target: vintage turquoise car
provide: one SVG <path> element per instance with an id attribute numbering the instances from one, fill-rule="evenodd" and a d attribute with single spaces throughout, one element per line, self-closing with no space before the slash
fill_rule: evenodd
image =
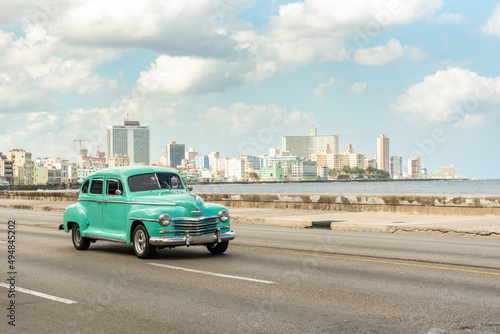
<path id="1" fill-rule="evenodd" d="M 165 167 L 142 166 L 140 167 L 121 167 L 104 169 L 93 174 L 84 180 L 79 192 L 78 202 L 68 207 L 64 212 L 63 223 L 59 228 L 67 232 L 72 231 L 72 240 L 76 250 L 87 250 L 90 245 L 98 240 L 112 241 L 123 243 L 132 243 L 135 254 L 140 258 L 151 258 L 155 253 L 157 248 L 198 245 L 204 245 L 212 254 L 222 254 L 227 250 L 229 241 L 235 238 L 235 234 L 230 228 L 230 217 L 228 209 L 220 204 L 206 203 L 198 196 L 191 192 L 191 187 L 186 187 L 177 170 Z"/>

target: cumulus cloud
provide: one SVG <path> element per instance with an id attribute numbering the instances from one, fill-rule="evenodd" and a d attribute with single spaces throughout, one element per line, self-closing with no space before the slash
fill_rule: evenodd
<path id="1" fill-rule="evenodd" d="M 316 89 L 314 90 L 313 94 L 317 97 L 323 97 L 323 91 L 327 88 L 331 86 L 335 83 L 339 81 L 338 79 L 334 78 L 329 78 L 328 81 L 325 82 L 318 85 Z"/>
<path id="2" fill-rule="evenodd" d="M 278 14 L 271 18 L 269 24 L 256 31 L 249 24 L 234 17 L 242 8 L 237 8 L 220 23 L 212 0 L 169 1 L 97 0 L 70 0 L 66 2 L 42 2 L 35 0 L 5 0 L 0 6 L 16 23 L 23 22 L 24 32 L 17 34 L 0 32 L 0 79 L 10 79 L 10 85 L 0 88 L 0 101 L 5 106 L 4 110 L 47 110 L 56 108 L 58 104 L 51 100 L 51 93 L 77 93 L 83 95 L 109 92 L 117 87 L 117 82 L 96 73 L 97 67 L 105 61 L 117 58 L 123 49 L 146 49 L 162 54 L 150 68 L 140 74 L 137 84 L 140 88 L 151 92 L 177 94 L 223 91 L 230 87 L 255 84 L 274 75 L 288 65 L 313 61 L 350 61 L 351 55 L 343 44 L 361 31 L 365 31 L 367 22 L 377 24 L 381 32 L 396 26 L 408 24 L 421 17 L 433 14 L 442 4 L 442 0 L 413 0 L 397 6 L 390 0 L 356 0 L 344 3 L 324 0 L 310 0 L 280 6 Z M 373 55 L 375 49 L 358 52 L 358 58 L 365 62 L 386 63 Z M 409 47 L 402 47 L 404 56 L 411 54 Z M 16 14 L 8 8 L 16 8 Z"/>
<path id="3" fill-rule="evenodd" d="M 271 18 L 268 28 L 263 34 L 259 35 L 250 31 L 233 35 L 234 39 L 254 52 L 286 64 L 303 63 L 309 61 L 346 61 L 350 59 L 350 51 L 346 48 L 345 43 L 353 39 L 358 42 L 360 35 L 366 41 L 393 27 L 409 24 L 422 17 L 430 16 L 442 6 L 443 0 L 415 0 L 402 3 L 386 0 L 355 0 L 346 2 L 323 0 L 308 0 L 304 2 L 297 2 L 281 6 L 278 15 Z M 355 50 L 362 45 L 354 43 Z"/>
<path id="4" fill-rule="evenodd" d="M 359 94 L 363 94 L 367 88 L 367 83 L 365 82 L 357 82 L 355 83 L 349 87 L 349 91 L 353 93 Z"/>
<path id="5" fill-rule="evenodd" d="M 359 63 L 365 65 L 370 65 L 374 66 L 385 65 L 398 59 L 414 61 L 417 61 L 426 57 L 426 54 L 416 47 L 406 46 L 402 46 L 400 42 L 397 39 L 391 38 L 386 45 L 373 47 L 374 48 L 359 48 L 354 54 L 354 60 Z"/>
<path id="6" fill-rule="evenodd" d="M 277 69 L 277 63 L 273 61 L 264 61 L 256 63 L 255 68 L 247 72 L 242 73 L 244 80 L 247 85 L 253 84 L 257 84 L 257 83 L 266 79 L 272 76 L 276 73 Z"/>
<path id="7" fill-rule="evenodd" d="M 476 127 L 482 124 L 484 120 L 484 116 L 481 114 L 465 114 L 462 119 L 459 120 L 452 126 L 457 129 L 464 128 L 469 128 Z"/>
<path id="8" fill-rule="evenodd" d="M 8 26 L 16 24 L 29 12 L 34 10 L 34 8 L 41 10 L 36 0 L 2 0 L 0 3 L 0 26 Z"/>
<path id="9" fill-rule="evenodd" d="M 240 102 L 232 103 L 228 108 L 213 106 L 198 114 L 198 121 L 195 126 L 202 130 L 218 128 L 222 134 L 228 134 L 232 136 L 244 135 L 258 132 L 258 130 L 265 129 L 275 130 L 280 129 L 280 133 L 276 133 L 277 137 L 282 135 L 281 132 L 286 127 L 292 126 L 296 124 L 301 124 L 313 122 L 314 117 L 314 113 L 303 113 L 296 109 L 289 111 L 279 106 L 273 105 L 251 105 Z"/>
<path id="10" fill-rule="evenodd" d="M 140 76 L 137 82 L 139 86 L 150 92 L 164 92 L 172 94 L 195 93 L 222 90 L 226 87 L 243 82 L 243 76 L 239 74 L 241 64 L 237 63 L 229 63 L 222 60 L 193 57 L 175 57 L 162 55 L 153 63 L 148 71 L 141 72 Z"/>
<path id="11" fill-rule="evenodd" d="M 453 13 L 445 12 L 436 18 L 436 21 L 440 23 L 450 22 L 459 23 L 463 22 L 465 19 L 465 18 L 462 14 L 458 13 Z"/>
<path id="12" fill-rule="evenodd" d="M 395 103 L 390 106 L 395 113 L 403 115 L 409 120 L 423 119 L 435 122 L 452 122 L 461 127 L 479 125 L 482 117 L 480 112 L 484 112 L 486 106 L 493 104 L 500 105 L 500 77 L 494 78 L 489 78 L 468 70 L 460 68 L 447 68 L 449 69 L 437 71 L 435 74 L 425 77 L 423 81 L 409 88 L 407 92 L 398 97 Z"/>
<path id="13" fill-rule="evenodd" d="M 500 36 L 500 3 L 498 3 L 495 8 L 492 15 L 482 27 L 483 34 L 484 33 L 488 35 L 499 36 Z"/>
<path id="14" fill-rule="evenodd" d="M 2 146 L 1 150 L 9 150 L 15 148 L 23 148 L 35 155 L 44 152 L 51 151 L 54 155 L 58 154 L 58 156 L 68 152 L 64 151 L 64 145 L 61 145 L 61 138 L 59 135 L 59 125 L 60 117 L 47 112 L 33 112 L 31 113 L 24 113 L 9 115 L 8 122 L 8 126 L 4 127 L 0 130 L 0 142 Z M 56 153 L 61 146 L 64 152 Z"/>
<path id="15" fill-rule="evenodd" d="M 2 107 L 2 112 L 48 110 L 56 108 L 57 104 L 51 98 L 51 93 L 77 93 L 83 95 L 112 91 L 116 86 L 116 81 L 100 76 L 93 71 L 99 63 L 98 58 L 90 55 L 64 56 L 64 49 L 60 45 L 57 38 L 49 35 L 41 26 L 28 26 L 25 32 L 25 36 L 16 39 L 13 33 L 0 32 L 0 84 L 0 100 Z"/>
<path id="16" fill-rule="evenodd" d="M 140 48 L 175 55 L 194 55 L 212 58 L 226 58 L 234 53 L 234 42 L 226 36 L 227 34 L 217 19 L 213 0 L 189 0 L 184 1 L 172 0 L 161 1 L 151 0 L 136 1 L 132 0 L 109 0 L 105 1 L 95 0 L 72 0 L 70 5 L 66 8 L 54 19 L 56 28 L 54 29 L 66 43 L 92 45 L 105 48 Z"/>

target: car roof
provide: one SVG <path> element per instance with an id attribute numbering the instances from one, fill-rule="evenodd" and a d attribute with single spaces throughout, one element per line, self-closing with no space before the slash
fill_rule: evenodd
<path id="1" fill-rule="evenodd" d="M 111 175 L 115 176 L 117 175 L 121 175 L 127 178 L 134 175 L 150 173 L 161 172 L 166 172 L 178 174 L 177 170 L 173 168 L 161 166 L 128 166 L 124 167 L 118 167 L 108 168 L 97 171 L 93 174 L 88 177 L 93 178 L 101 176 L 107 176 Z"/>

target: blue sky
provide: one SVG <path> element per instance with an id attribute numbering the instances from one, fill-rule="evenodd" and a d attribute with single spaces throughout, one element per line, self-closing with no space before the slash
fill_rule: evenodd
<path id="1" fill-rule="evenodd" d="M 94 153 L 99 144 L 102 152 L 106 148 L 105 126 L 119 123 L 125 116 L 151 126 L 151 161 L 160 160 L 169 141 L 176 141 L 203 153 L 217 151 L 228 157 L 250 153 L 267 154 L 270 147 L 281 146 L 282 135 L 305 135 L 313 122 L 321 135 L 339 134 L 341 152 L 347 143 L 352 143 L 355 151 L 372 158 L 376 152 L 376 138 L 383 133 L 390 138 L 390 154 L 408 158 L 419 154 L 430 172 L 442 165 L 454 164 L 461 177 L 497 178 L 500 159 L 496 145 L 499 141 L 500 73 L 500 5 L 498 1 L 388 0 L 334 1 L 330 0 L 286 1 L 209 0 L 187 1 L 72 0 L 64 3 L 54 0 L 5 0 L 0 5 L 0 153 L 21 147 L 33 153 L 34 157 L 61 157 L 76 161 L 78 145 L 73 139 L 92 139 L 84 144 Z"/>

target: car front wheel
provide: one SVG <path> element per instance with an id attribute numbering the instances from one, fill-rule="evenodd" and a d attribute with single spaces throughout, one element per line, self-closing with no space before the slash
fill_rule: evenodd
<path id="1" fill-rule="evenodd" d="M 221 254 L 225 252 L 227 250 L 229 241 L 224 241 L 220 243 L 207 244 L 206 246 L 210 253 L 215 254 Z"/>
<path id="2" fill-rule="evenodd" d="M 74 246 L 77 250 L 87 250 L 89 247 L 91 242 L 89 238 L 83 237 L 81 234 L 80 228 L 78 224 L 74 224 L 72 227 L 72 239 Z"/>
<path id="3" fill-rule="evenodd" d="M 146 229 L 143 225 L 138 225 L 135 229 L 133 233 L 133 238 L 134 252 L 139 258 L 144 259 L 150 258 L 154 255 L 156 251 L 156 247 L 149 243 L 149 237 L 148 233 Z"/>

